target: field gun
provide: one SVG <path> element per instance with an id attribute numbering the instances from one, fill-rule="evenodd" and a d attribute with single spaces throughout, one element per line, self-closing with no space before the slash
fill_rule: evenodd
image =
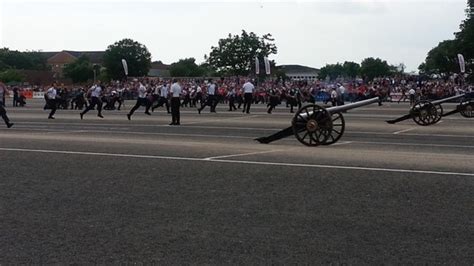
<path id="1" fill-rule="evenodd" d="M 474 117 L 473 111 L 474 103 L 467 94 L 462 94 L 434 101 L 427 101 L 425 100 L 416 102 L 411 108 L 408 114 L 393 120 L 385 121 L 390 124 L 394 124 L 411 118 L 417 124 L 423 126 L 427 126 L 435 124 L 440 121 L 442 117 L 452 115 L 458 113 L 467 118 L 471 118 Z M 451 101 L 461 99 L 460 103 L 457 105 L 455 110 L 445 113 L 441 104 Z"/>
<path id="2" fill-rule="evenodd" d="M 269 136 L 255 139 L 260 143 L 267 144 L 280 139 L 294 135 L 299 142 L 305 145 L 309 146 L 330 145 L 337 142 L 342 136 L 345 130 L 345 121 L 342 112 L 379 102 L 380 101 L 379 97 L 369 99 L 345 105 L 332 107 L 326 109 L 318 105 L 313 104 L 302 107 L 295 115 L 292 120 L 292 125 L 289 127 Z"/>

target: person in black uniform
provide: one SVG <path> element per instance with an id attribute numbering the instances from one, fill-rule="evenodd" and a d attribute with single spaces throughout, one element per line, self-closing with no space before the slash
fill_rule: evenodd
<path id="1" fill-rule="evenodd" d="M 268 108 L 267 113 L 271 114 L 273 109 L 278 105 L 279 101 L 279 97 L 276 89 L 272 87 L 268 91 L 269 98 L 269 102 L 267 105 Z"/>

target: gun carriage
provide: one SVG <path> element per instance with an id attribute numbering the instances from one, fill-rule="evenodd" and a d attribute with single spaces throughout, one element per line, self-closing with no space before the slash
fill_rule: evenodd
<path id="1" fill-rule="evenodd" d="M 345 121 L 342 112 L 379 102 L 379 97 L 369 99 L 345 105 L 327 108 L 327 109 L 315 104 L 308 105 L 303 107 L 297 112 L 292 120 L 292 125 L 270 136 L 255 139 L 261 143 L 267 144 L 280 139 L 294 135 L 299 142 L 305 145 L 309 146 L 330 145 L 337 142 L 342 136 L 345 130 Z"/>
<path id="2" fill-rule="evenodd" d="M 427 126 L 432 125 L 437 123 L 444 117 L 458 113 L 460 113 L 463 117 L 470 118 L 474 117 L 474 103 L 470 97 L 466 94 L 464 94 L 433 101 L 419 101 L 414 104 L 410 110 L 408 114 L 393 120 L 385 121 L 390 124 L 394 124 L 411 118 L 417 124 L 423 126 Z M 454 110 L 446 113 L 444 111 L 442 104 L 450 101 L 459 100 L 457 99 L 461 100 Z"/>

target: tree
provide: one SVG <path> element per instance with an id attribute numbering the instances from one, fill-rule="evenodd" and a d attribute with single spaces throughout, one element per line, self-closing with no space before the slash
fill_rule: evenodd
<path id="1" fill-rule="evenodd" d="M 193 58 L 187 58 L 185 59 L 181 59 L 177 62 L 170 65 L 170 69 L 169 69 L 171 76 L 178 77 L 197 77 L 202 76 L 204 75 L 206 70 L 195 63 L 195 59 Z"/>
<path id="2" fill-rule="evenodd" d="M 421 73 L 430 75 L 433 74 L 439 74 L 444 76 L 449 75 L 459 70 L 456 60 L 457 40 L 447 40 L 442 42 L 441 42 L 434 48 L 430 50 L 424 63 L 420 65 L 419 69 Z"/>
<path id="3" fill-rule="evenodd" d="M 5 82 L 3 83 L 16 82 L 20 82 L 24 80 L 24 76 L 16 71 L 17 70 L 10 69 L 2 72 L 0 72 L 0 81 Z"/>
<path id="4" fill-rule="evenodd" d="M 381 77 L 388 76 L 392 73 L 393 67 L 390 66 L 386 61 L 379 58 L 373 59 L 375 58 L 370 57 L 365 59 L 361 62 L 360 73 L 363 78 L 368 80 L 372 80 L 377 77 Z"/>
<path id="5" fill-rule="evenodd" d="M 460 32 L 455 33 L 457 43 L 456 44 L 457 48 L 457 52 L 462 54 L 465 58 L 466 64 L 466 72 L 472 74 L 474 71 L 474 64 L 473 66 L 474 55 L 474 0 L 468 0 L 468 6 L 466 10 L 466 18 L 460 26 Z"/>
<path id="6" fill-rule="evenodd" d="M 248 33 L 243 29 L 241 35 L 233 35 L 229 34 L 227 38 L 220 39 L 217 47 L 211 47 L 211 51 L 207 59 L 208 64 L 222 74 L 235 75 L 248 75 L 254 68 L 255 57 L 262 58 L 277 53 L 277 48 L 271 35 L 272 34 L 266 34 L 261 37 L 252 32 Z"/>
<path id="7" fill-rule="evenodd" d="M 146 76 L 151 68 L 151 55 L 146 46 L 130 39 L 124 39 L 109 46 L 108 47 L 104 55 L 104 66 L 106 67 L 108 76 L 113 79 L 123 79 L 125 75 L 122 65 L 122 58 L 127 61 L 129 76 L 139 77 L 140 76 Z"/>
<path id="8" fill-rule="evenodd" d="M 334 80 L 338 78 L 338 77 L 342 77 L 344 74 L 344 66 L 339 63 L 335 64 L 327 64 L 325 67 L 321 68 L 319 73 L 318 78 L 323 80 L 329 78 L 329 80 Z"/>
<path id="9" fill-rule="evenodd" d="M 359 64 L 354 62 L 351 62 L 345 61 L 342 66 L 343 68 L 343 74 L 345 77 L 352 78 L 356 78 L 360 71 L 360 66 Z"/>
<path id="10" fill-rule="evenodd" d="M 72 63 L 66 66 L 63 71 L 65 77 L 72 79 L 73 82 L 76 83 L 86 82 L 94 77 L 94 70 L 92 65 L 90 62 L 89 58 L 87 56 L 83 55 L 76 60 Z"/>
<path id="11" fill-rule="evenodd" d="M 38 52 L 33 51 L 23 52 L 11 50 L 7 48 L 2 48 L 0 51 L 0 70 L 13 69 L 43 70 L 48 69 L 47 60 L 44 55 Z"/>

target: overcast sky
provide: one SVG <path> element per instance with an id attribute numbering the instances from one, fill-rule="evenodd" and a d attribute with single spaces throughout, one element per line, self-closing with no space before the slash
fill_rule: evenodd
<path id="1" fill-rule="evenodd" d="M 105 50 L 107 46 L 123 38 L 131 38 L 146 45 L 155 60 L 171 63 L 181 58 L 193 57 L 202 63 L 204 54 L 208 54 L 211 46 L 217 45 L 218 39 L 225 37 L 228 33 L 237 34 L 243 29 L 259 34 L 272 33 L 279 52 L 271 57 L 279 64 L 300 64 L 315 67 L 321 67 L 328 63 L 351 61 L 359 62 L 366 57 L 379 57 L 393 64 L 405 63 L 407 70 L 415 70 L 425 58 L 428 51 L 444 39 L 453 39 L 453 32 L 458 31 L 459 25 L 464 18 L 465 0 L 354 0 L 296 1 L 228 1 L 222 2 L 141 0 L 137 1 L 87 0 L 82 1 L 0 0 L 0 46 L 22 51 L 27 50 L 57 51 L 64 50 Z"/>

